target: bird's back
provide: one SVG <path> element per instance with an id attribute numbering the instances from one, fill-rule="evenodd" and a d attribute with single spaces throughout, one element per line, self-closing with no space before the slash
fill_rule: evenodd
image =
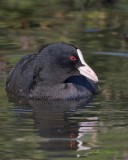
<path id="1" fill-rule="evenodd" d="M 10 73 L 7 80 L 6 84 L 6 88 L 7 92 L 15 94 L 21 96 L 26 96 L 24 95 L 28 94 L 30 86 L 33 80 L 34 65 L 34 61 L 36 56 L 36 54 L 30 54 L 26 56 L 21 59 L 14 67 Z"/>

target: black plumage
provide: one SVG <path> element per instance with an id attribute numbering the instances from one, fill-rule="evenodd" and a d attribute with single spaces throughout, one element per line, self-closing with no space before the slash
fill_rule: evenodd
<path id="1" fill-rule="evenodd" d="M 64 43 L 53 43 L 41 48 L 37 54 L 30 54 L 22 58 L 14 67 L 10 73 L 8 77 L 6 85 L 6 89 L 7 93 L 22 97 L 24 97 L 34 99 L 74 99 L 88 97 L 92 97 L 97 91 L 97 84 L 90 79 L 80 73 L 79 68 L 79 67 L 86 66 L 86 65 L 82 63 L 80 58 L 77 52 L 77 48 L 75 46 Z"/>

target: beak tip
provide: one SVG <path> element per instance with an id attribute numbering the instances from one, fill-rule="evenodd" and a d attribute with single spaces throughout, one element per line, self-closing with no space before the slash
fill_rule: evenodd
<path id="1" fill-rule="evenodd" d="M 95 83 L 98 83 L 99 82 L 98 77 L 97 77 L 95 81 Z"/>

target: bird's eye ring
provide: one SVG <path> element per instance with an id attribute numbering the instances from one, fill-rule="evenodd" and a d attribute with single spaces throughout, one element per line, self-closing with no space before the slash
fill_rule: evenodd
<path id="1" fill-rule="evenodd" d="M 70 60 L 73 61 L 77 60 L 75 56 L 70 56 Z"/>

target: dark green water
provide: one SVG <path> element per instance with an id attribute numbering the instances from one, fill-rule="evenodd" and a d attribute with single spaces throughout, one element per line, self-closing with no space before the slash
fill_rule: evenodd
<path id="1" fill-rule="evenodd" d="M 79 158 L 84 159 L 114 159 L 112 158 L 123 159 L 128 158 L 128 98 L 127 100 L 128 85 L 127 74 L 128 62 L 127 58 L 111 56 L 88 55 L 96 60 L 97 64 L 95 64 L 97 72 L 100 78 L 99 86 L 101 87 L 102 91 L 98 96 L 94 98 L 93 102 L 87 105 L 80 107 L 78 102 L 43 102 L 45 103 L 37 102 L 31 102 L 25 105 L 21 103 L 9 103 L 4 91 L 4 83 L 7 75 L 6 72 L 1 73 L 0 78 L 0 86 L 1 90 L 0 97 L 0 155 L 1 160 L 8 159 L 75 159 Z"/>
<path id="2" fill-rule="evenodd" d="M 120 25 L 122 21 L 124 25 L 126 13 L 115 11 L 115 21 L 111 17 L 111 12 L 103 11 L 99 11 L 102 16 L 101 12 L 108 13 L 108 20 L 99 20 L 99 23 L 89 19 L 97 13 L 97 10 L 92 13 L 88 12 L 88 16 L 82 12 L 80 17 L 76 17 L 71 14 L 65 23 L 64 19 L 58 21 L 59 27 L 55 24 L 53 28 L 40 29 L 32 29 L 23 32 L 20 30 L 1 29 L 1 43 L 0 60 L 1 64 L 0 73 L 0 160 L 73 160 L 77 159 L 96 160 L 128 160 L 128 49 L 126 24 L 122 28 Z M 21 101 L 14 103 L 12 99 L 9 101 L 4 90 L 6 78 L 10 70 L 19 58 L 31 51 L 35 50 L 33 45 L 49 43 L 56 41 L 63 41 L 75 44 L 81 48 L 88 64 L 94 69 L 98 76 L 100 81 L 99 84 L 101 92 L 93 100 L 90 104 L 82 105 L 80 101 L 66 102 L 48 102 L 30 101 L 26 104 Z M 23 35 L 29 39 L 29 47 L 26 49 L 23 42 L 19 43 Z M 58 19 L 53 19 L 52 24 L 53 23 Z M 102 23 L 101 21 L 106 22 L 106 24 Z M 60 23 L 62 28 L 60 29 Z M 86 18 L 87 22 L 84 21 Z"/>

